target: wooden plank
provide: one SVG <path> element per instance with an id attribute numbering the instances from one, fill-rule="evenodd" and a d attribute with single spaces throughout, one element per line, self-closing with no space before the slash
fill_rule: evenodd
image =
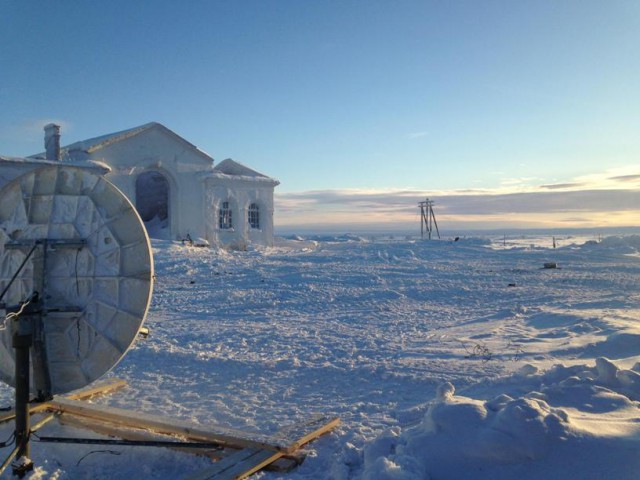
<path id="1" fill-rule="evenodd" d="M 30 414 L 34 414 L 48 410 L 48 405 L 45 401 L 45 403 L 36 404 L 30 407 L 29 410 Z M 12 409 L 0 415 L 0 424 L 11 420 L 15 418 L 15 411 Z"/>
<path id="2" fill-rule="evenodd" d="M 287 444 L 282 443 L 282 439 L 258 433 L 253 433 L 220 426 L 207 426 L 206 429 L 158 416 L 106 406 L 96 406 L 77 401 L 59 398 L 49 401 L 49 409 L 56 411 L 95 419 L 121 425 L 152 430 L 158 433 L 180 436 L 191 440 L 211 442 L 238 448 L 250 447 L 291 453 Z"/>
<path id="3" fill-rule="evenodd" d="M 105 395 L 121 389 L 127 386 L 127 382 L 121 379 L 113 378 L 97 384 L 91 387 L 85 388 L 63 396 L 62 398 L 65 398 L 73 400 L 86 400 L 98 395 Z"/>
<path id="4" fill-rule="evenodd" d="M 286 451 L 292 452 L 297 450 L 305 444 L 318 437 L 336 428 L 340 423 L 340 419 L 336 417 L 329 419 L 321 415 L 316 415 L 306 421 L 292 425 L 278 432 L 275 438 L 279 438 L 288 446 Z"/>
<path id="5" fill-rule="evenodd" d="M 150 430 L 133 429 L 130 427 L 125 427 L 85 417 L 80 417 L 68 414 L 61 414 L 58 418 L 59 422 L 63 425 L 90 430 L 99 434 L 134 441 L 145 441 L 152 440 L 165 439 L 168 437 L 148 431 Z M 214 460 L 218 460 L 224 457 L 224 453 L 222 450 L 200 449 L 173 447 L 168 447 L 174 450 L 194 454 L 199 454 L 204 455 Z"/>
<path id="6" fill-rule="evenodd" d="M 215 463 L 211 468 L 216 470 L 206 469 L 186 478 L 189 480 L 207 480 L 211 479 L 220 480 L 237 480 L 246 478 L 262 469 L 283 473 L 289 472 L 294 468 L 302 463 L 304 457 L 295 457 L 285 456 L 280 452 L 274 452 L 265 450 L 251 449 L 247 448 L 236 452 Z"/>
<path id="7" fill-rule="evenodd" d="M 114 424 L 93 419 L 66 414 L 62 414 L 58 416 L 59 422 L 63 425 L 90 430 L 99 434 L 133 441 L 138 440 L 144 441 L 161 439 L 167 437 L 146 430 L 136 429 L 120 426 Z M 201 455 L 206 456 L 213 460 L 220 460 L 237 452 L 237 449 L 225 448 L 221 450 L 168 447 L 174 450 L 186 453 Z M 282 458 L 268 466 L 267 469 L 286 473 L 301 463 L 301 459 L 294 456 L 283 456 Z"/>
<path id="8" fill-rule="evenodd" d="M 236 480 L 243 479 L 258 471 L 278 459 L 282 457 L 283 453 L 251 448 L 247 448 L 239 451 L 215 463 L 213 466 L 189 476 L 184 480 Z"/>
<path id="9" fill-rule="evenodd" d="M 31 433 L 35 432 L 41 428 L 55 418 L 57 416 L 54 414 L 49 414 L 34 424 L 31 425 L 30 431 Z"/>
<path id="10" fill-rule="evenodd" d="M 217 462 L 213 466 L 189 476 L 186 480 L 239 480 L 247 477 L 282 457 L 283 452 L 275 452 L 252 448 L 246 448 Z M 337 418 L 328 419 L 321 416 L 316 416 L 304 422 L 292 425 L 279 431 L 276 437 L 282 439 L 287 445 L 298 445 L 298 448 L 321 435 L 336 427 L 341 421 Z"/>
<path id="11" fill-rule="evenodd" d="M 108 394 L 123 388 L 128 384 L 125 380 L 115 378 L 97 384 L 93 386 L 76 391 L 61 398 L 65 398 L 75 400 L 86 400 L 98 395 Z M 49 401 L 31 405 L 29 409 L 30 415 L 48 410 L 50 408 Z M 15 413 L 13 409 L 0 415 L 0 424 L 15 418 Z"/>

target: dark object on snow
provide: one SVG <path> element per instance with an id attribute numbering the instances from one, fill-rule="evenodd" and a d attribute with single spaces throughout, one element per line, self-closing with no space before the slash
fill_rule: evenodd
<path id="1" fill-rule="evenodd" d="M 544 269 L 556 269 L 557 267 L 557 266 L 556 262 L 546 262 L 548 263 L 544 263 Z"/>
<path id="2" fill-rule="evenodd" d="M 200 238 L 199 238 L 194 241 L 190 235 L 191 234 L 187 234 L 186 237 L 181 240 L 183 246 L 184 245 L 186 244 L 192 247 L 209 247 L 209 242 L 204 239 Z"/>
<path id="3" fill-rule="evenodd" d="M 189 244 L 191 246 L 193 246 L 194 242 L 193 242 L 192 238 L 188 232 L 185 238 L 181 240 L 183 245 L 185 244 L 185 242 Z"/>
<path id="4" fill-rule="evenodd" d="M 455 237 L 454 242 L 455 242 L 459 241 L 459 237 Z"/>

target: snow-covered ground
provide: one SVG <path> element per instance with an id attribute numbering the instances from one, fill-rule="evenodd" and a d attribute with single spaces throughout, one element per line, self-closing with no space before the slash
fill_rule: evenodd
<path id="1" fill-rule="evenodd" d="M 152 330 L 149 339 L 140 340 L 109 375 L 129 380 L 129 388 L 95 402 L 207 424 L 212 423 L 269 433 L 318 412 L 341 417 L 342 426 L 309 445 L 306 462 L 283 478 L 297 479 L 640 479 L 640 323 L 640 236 L 631 235 L 594 242 L 559 240 L 557 249 L 550 248 L 550 238 L 515 241 L 462 238 L 458 242 L 363 238 L 351 236 L 282 240 L 275 248 L 235 252 L 190 247 L 164 241 L 153 241 L 157 280 L 147 326 Z M 209 464 L 210 460 L 168 450 L 39 444 L 34 440 L 31 454 L 38 467 L 31 478 L 85 479 L 114 478 L 179 478 Z M 47 433 L 96 436 L 52 424 Z M 11 405 L 12 388 L 1 386 L 0 400 Z M 263 472 L 254 477 L 266 480 L 281 478 L 282 474 Z M 558 268 L 542 268 L 553 261 Z M 0 434 L 10 436 L 9 425 Z"/>

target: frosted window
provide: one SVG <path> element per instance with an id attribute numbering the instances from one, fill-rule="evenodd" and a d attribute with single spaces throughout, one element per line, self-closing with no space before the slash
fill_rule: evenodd
<path id="1" fill-rule="evenodd" d="M 252 229 L 260 229 L 260 223 L 259 206 L 253 202 L 249 207 L 248 212 L 248 220 L 249 224 Z"/>
<path id="2" fill-rule="evenodd" d="M 229 202 L 222 202 L 221 207 L 219 210 L 219 229 L 230 229 L 233 227 L 232 220 L 232 212 L 229 205 Z"/>

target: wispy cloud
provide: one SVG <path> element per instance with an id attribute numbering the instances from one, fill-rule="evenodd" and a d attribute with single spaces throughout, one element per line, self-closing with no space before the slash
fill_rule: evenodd
<path id="1" fill-rule="evenodd" d="M 540 187 L 541 189 L 552 190 L 565 190 L 574 189 L 582 187 L 586 186 L 585 185 L 584 183 L 562 183 L 558 184 L 553 184 L 541 185 Z"/>
<path id="2" fill-rule="evenodd" d="M 505 187 L 520 187 L 529 188 L 531 184 L 538 180 L 534 177 L 524 177 L 520 178 L 505 178 L 500 181 L 501 185 Z"/>
<path id="3" fill-rule="evenodd" d="M 313 224 L 338 225 L 348 228 L 358 224 L 381 225 L 388 224 L 419 225 L 418 202 L 428 197 L 435 200 L 435 210 L 441 223 L 445 225 L 463 225 L 487 228 L 518 227 L 584 227 L 640 225 L 640 185 L 634 185 L 630 175 L 611 175 L 606 173 L 582 177 L 580 181 L 544 185 L 523 189 L 522 182 L 509 182 L 498 189 L 482 190 L 427 191 L 409 188 L 402 189 L 358 190 L 354 189 L 332 190 L 322 190 L 276 194 L 276 224 L 281 225 L 309 225 Z"/>
<path id="4" fill-rule="evenodd" d="M 611 177 L 609 179 L 614 181 L 621 182 L 629 182 L 640 183 L 640 174 L 632 174 L 630 175 L 623 175 Z"/>
<path id="5" fill-rule="evenodd" d="M 410 139 L 416 139 L 424 137 L 428 135 L 428 132 L 426 131 L 420 131 L 416 132 L 413 132 L 408 134 L 407 137 Z"/>
<path id="6" fill-rule="evenodd" d="M 620 167 L 612 168 L 602 172 L 576 177 L 575 182 L 582 183 L 589 185 L 594 188 L 629 188 L 628 183 L 637 181 L 640 176 L 640 164 L 636 164 Z"/>
<path id="7" fill-rule="evenodd" d="M 408 190 L 369 192 L 342 190 L 323 190 L 304 192 L 277 194 L 278 210 L 317 209 L 330 210 L 368 208 L 385 211 L 404 210 L 417 204 L 421 200 L 428 197 L 436 199 L 439 210 L 449 214 L 484 214 L 565 211 L 606 211 L 637 210 L 640 203 L 640 189 L 636 190 L 585 190 L 561 192 L 547 191 L 502 194 L 496 193 L 454 193 L 439 195 L 432 192 Z"/>

